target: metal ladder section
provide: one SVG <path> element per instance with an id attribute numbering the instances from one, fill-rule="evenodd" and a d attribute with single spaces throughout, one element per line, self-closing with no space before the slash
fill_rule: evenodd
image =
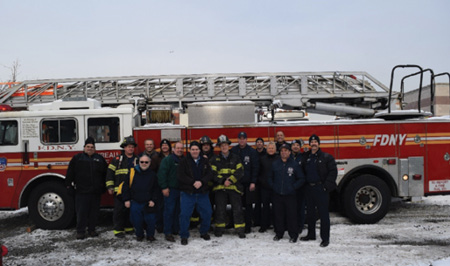
<path id="1" fill-rule="evenodd" d="M 0 93 L 0 104 L 8 104 L 15 108 L 24 108 L 31 104 L 51 102 L 60 99 L 79 97 L 97 99 L 105 106 L 112 106 L 120 104 L 133 102 L 132 97 L 144 97 L 149 104 L 170 104 L 181 107 L 188 103 L 208 101 L 227 101 L 249 100 L 266 104 L 278 99 L 285 106 L 289 106 L 295 109 L 307 108 L 307 103 L 320 102 L 366 108 L 377 108 L 386 107 L 386 103 L 389 96 L 389 89 L 380 82 L 365 72 L 297 72 L 293 73 L 257 73 L 223 74 L 140 76 L 93 78 L 29 80 L 9 88 L 4 88 Z"/>

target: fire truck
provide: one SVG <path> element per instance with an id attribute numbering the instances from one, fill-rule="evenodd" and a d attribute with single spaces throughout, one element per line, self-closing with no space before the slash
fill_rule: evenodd
<path id="1" fill-rule="evenodd" d="M 321 137 L 321 148 L 335 157 L 338 169 L 337 190 L 331 194 L 331 203 L 355 223 L 376 223 L 387 214 L 392 197 L 408 200 L 425 196 L 450 193 L 450 116 L 436 117 L 423 110 L 402 110 L 402 93 L 393 91 L 394 72 L 398 68 L 418 68 L 421 89 L 424 70 L 416 65 L 401 65 L 393 68 L 390 89 L 365 72 L 314 72 L 222 74 L 118 77 L 24 81 L 0 92 L 0 209 L 10 209 L 28 207 L 30 219 L 39 227 L 49 229 L 65 228 L 72 223 L 74 216 L 74 202 L 67 192 L 63 182 L 71 157 L 83 150 L 84 140 L 89 136 L 95 138 L 97 152 L 109 160 L 120 154 L 120 143 L 125 136 L 133 135 L 138 144 L 137 152 L 142 152 L 145 139 L 153 139 L 157 145 L 164 138 L 172 142 L 181 141 L 188 147 L 190 142 L 207 135 L 214 140 L 225 133 L 236 146 L 238 133 L 243 131 L 247 132 L 249 145 L 255 145 L 256 138 L 260 137 L 266 141 L 274 141 L 277 131 L 284 131 L 286 141 L 301 139 L 303 152 L 309 149 L 307 141 L 313 133 Z M 331 114 L 333 119 L 314 122 L 306 113 Z M 276 113 L 280 110 L 289 110 L 298 115 L 298 119 L 284 119 Z M 102 200 L 102 206 L 111 206 L 111 197 L 105 194 Z"/>

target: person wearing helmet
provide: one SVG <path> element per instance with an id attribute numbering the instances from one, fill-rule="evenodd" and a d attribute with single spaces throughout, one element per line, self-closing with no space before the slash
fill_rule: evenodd
<path id="1" fill-rule="evenodd" d="M 129 219 L 129 209 L 126 208 L 122 198 L 122 187 L 129 174 L 131 168 L 136 167 L 138 158 L 134 155 L 135 148 L 137 145 L 133 136 L 129 136 L 124 138 L 124 139 L 120 146 L 123 150 L 121 155 L 112 159 L 108 167 L 106 179 L 106 186 L 110 195 L 114 195 L 113 227 L 114 235 L 119 238 L 124 238 L 126 233 L 133 233 L 134 230 Z"/>
<path id="2" fill-rule="evenodd" d="M 220 147 L 220 153 L 212 158 L 210 162 L 213 172 L 213 190 L 215 194 L 215 202 L 216 206 L 215 215 L 215 231 L 214 233 L 216 237 L 221 237 L 224 232 L 226 224 L 226 208 L 228 200 L 231 204 L 234 221 L 234 226 L 240 238 L 245 238 L 245 224 L 241 198 L 244 188 L 240 181 L 243 177 L 244 173 L 242 164 L 238 155 L 230 152 L 229 147 L 231 142 L 226 135 L 220 135 L 216 145 Z"/>
<path id="3" fill-rule="evenodd" d="M 208 159 L 211 159 L 214 155 L 213 146 L 212 148 L 213 143 L 210 137 L 205 135 L 205 136 L 202 137 L 199 142 L 201 146 L 201 156 Z"/>

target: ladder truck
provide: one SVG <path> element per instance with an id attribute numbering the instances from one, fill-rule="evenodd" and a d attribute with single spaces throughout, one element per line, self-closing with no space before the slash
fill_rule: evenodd
<path id="1" fill-rule="evenodd" d="M 450 116 L 438 117 L 421 110 L 402 110 L 402 92 L 393 91 L 394 71 L 399 68 L 417 68 L 421 77 L 420 88 L 424 71 L 421 67 L 413 65 L 400 65 L 393 68 L 389 88 L 365 72 L 321 72 L 253 73 L 143 76 L 33 80 L 21 82 L 0 91 L 0 209 L 14 209 L 28 207 L 30 217 L 38 227 L 49 229 L 66 228 L 74 219 L 74 203 L 65 190 L 64 180 L 70 158 L 83 150 L 84 140 L 88 137 L 95 138 L 97 152 L 109 160 L 120 154 L 120 142 L 125 136 L 133 135 L 138 145 L 137 152 L 143 151 L 144 141 L 151 138 L 157 143 L 164 139 L 183 142 L 187 150 L 190 142 L 207 135 L 213 140 L 223 133 L 236 145 L 238 132 L 247 132 L 249 145 L 255 145 L 256 138 L 261 137 L 266 141 L 275 140 L 276 132 L 283 131 L 288 141 L 301 139 L 303 152 L 309 149 L 307 141 L 311 133 L 321 137 L 321 148 L 335 157 L 338 167 L 337 190 L 331 194 L 332 203 L 355 223 L 375 223 L 385 216 L 392 198 L 410 199 L 437 194 L 450 194 Z M 307 112 L 334 115 L 339 118 L 326 121 L 307 120 Z M 102 206 L 112 206 L 111 196 L 104 194 Z M 286 112 L 293 112 L 299 119 L 283 119 Z M 449 75 L 442 72 L 433 76 Z"/>

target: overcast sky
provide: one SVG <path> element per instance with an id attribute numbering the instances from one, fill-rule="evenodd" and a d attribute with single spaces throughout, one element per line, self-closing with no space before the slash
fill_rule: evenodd
<path id="1" fill-rule="evenodd" d="M 340 71 L 366 71 L 389 87 L 391 68 L 399 64 L 418 64 L 426 68 L 431 68 L 437 73 L 450 71 L 450 0 L 357 1 L 344 0 L 338 1 L 289 1 L 285 0 L 269 1 L 212 1 L 169 1 L 123 1 L 109 0 L 87 1 L 66 1 L 32 0 L 16 1 L 0 0 L 0 81 L 7 81 L 10 77 L 9 67 L 17 58 L 20 63 L 19 80 L 57 78 L 142 75 L 259 72 Z M 437 82 L 449 82 L 444 77 Z"/>

